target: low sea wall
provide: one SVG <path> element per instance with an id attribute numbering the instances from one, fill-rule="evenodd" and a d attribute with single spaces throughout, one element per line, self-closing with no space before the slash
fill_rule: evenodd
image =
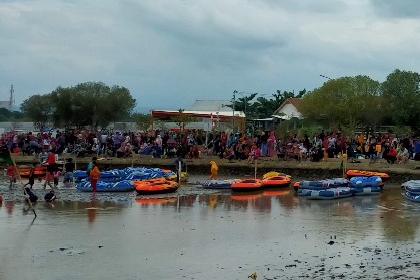
<path id="1" fill-rule="evenodd" d="M 409 180 L 420 180 L 420 169 L 417 169 L 420 163 L 415 161 L 410 161 L 405 164 L 388 164 L 383 159 L 371 164 L 369 160 L 359 160 L 356 162 L 345 161 L 336 158 L 330 159 L 326 162 L 317 162 L 303 161 L 305 162 L 291 161 L 287 162 L 276 158 L 262 158 L 253 163 L 246 163 L 246 161 L 230 161 L 216 157 L 208 156 L 204 156 L 199 159 L 184 159 L 185 165 L 184 169 L 191 174 L 210 174 L 210 161 L 213 160 L 219 165 L 219 177 L 228 176 L 234 176 L 238 177 L 253 176 L 261 177 L 265 173 L 272 171 L 282 172 L 290 175 L 294 178 L 313 180 L 338 177 L 344 177 L 342 165 L 344 169 L 354 169 L 370 171 L 383 172 L 390 175 L 390 182 L 399 184 Z M 100 169 L 106 170 L 131 166 L 137 166 L 152 167 L 175 170 L 174 158 L 159 158 L 157 159 L 150 156 L 140 155 L 136 155 L 132 158 L 123 159 L 119 158 L 100 158 L 99 163 Z M 77 158 L 70 154 L 64 154 L 59 157 L 60 161 L 72 157 L 77 169 L 85 169 L 91 157 Z M 18 165 L 25 165 L 37 162 L 37 158 L 30 156 L 17 156 L 13 156 Z"/>

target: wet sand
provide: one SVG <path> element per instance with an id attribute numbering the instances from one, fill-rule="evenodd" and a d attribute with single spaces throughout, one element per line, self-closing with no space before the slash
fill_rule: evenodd
<path id="1" fill-rule="evenodd" d="M 61 184 L 58 193 L 60 199 L 53 203 L 44 203 L 41 198 L 49 190 L 42 190 L 38 181 L 35 190 L 41 200 L 34 206 L 39 217 L 33 221 L 33 213 L 23 211 L 28 208 L 22 201 L 21 190 L 8 191 L 4 177 L 0 182 L 0 190 L 4 198 L 0 211 L 0 279 L 247 279 L 255 271 L 259 279 L 420 279 L 418 271 L 420 263 L 417 259 L 420 250 L 419 227 L 420 204 L 405 200 L 398 185 L 387 184 L 383 193 L 377 196 L 353 197 L 328 201 L 313 201 L 298 197 L 288 190 L 265 191 L 239 195 L 224 191 L 204 190 L 196 185 L 183 186 L 175 194 L 137 197 L 134 192 L 110 194 L 98 193 L 93 199 L 91 193 L 81 193 L 73 189 L 65 189 Z M 190 176 L 190 182 L 204 180 L 204 176 Z"/>

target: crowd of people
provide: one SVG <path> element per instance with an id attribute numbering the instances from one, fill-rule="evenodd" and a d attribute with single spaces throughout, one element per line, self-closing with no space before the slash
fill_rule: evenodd
<path id="1" fill-rule="evenodd" d="M 68 157 L 62 168 L 57 168 L 56 162 L 60 153 L 71 153 L 78 157 L 93 156 L 87 170 L 89 179 L 95 192 L 97 183 L 101 173 L 96 162 L 98 156 L 124 158 L 132 157 L 134 153 L 138 154 L 149 155 L 154 158 L 175 158 L 175 165 L 176 169 L 182 168 L 184 158 L 195 159 L 210 156 L 215 156 L 229 161 L 236 160 L 252 163 L 257 159 L 263 157 L 270 157 L 286 161 L 327 161 L 331 158 L 339 158 L 345 155 L 349 160 L 368 159 L 372 162 L 383 159 L 390 164 L 403 164 L 410 160 L 420 160 L 420 140 L 416 138 L 407 136 L 402 137 L 389 133 L 359 133 L 353 137 L 347 137 L 339 132 L 327 132 L 323 130 L 310 136 L 304 134 L 302 138 L 296 134 L 280 137 L 273 131 L 265 131 L 249 136 L 242 133 L 230 133 L 224 132 L 206 133 L 202 131 L 189 131 L 185 133 L 176 133 L 169 131 L 99 133 L 75 131 L 66 132 L 46 133 L 34 135 L 30 132 L 25 134 L 3 134 L 1 138 L 1 147 L 9 149 L 12 153 L 37 156 L 40 161 L 31 167 L 27 182 L 24 186 L 28 201 L 35 202 L 38 198 L 32 190 L 35 180 L 34 170 L 41 165 L 47 165 L 47 171 L 43 186 L 45 190 L 48 185 L 51 189 L 44 197 L 45 201 L 51 202 L 57 199 L 54 191 L 58 186 L 60 176 L 63 175 L 63 184 L 72 183 L 75 166 L 72 158 Z M 10 164 L 6 170 L 6 174 L 9 179 L 11 189 L 16 182 L 17 171 L 14 165 Z M 211 178 L 218 178 L 218 168 L 216 161 L 211 160 Z"/>
<path id="2" fill-rule="evenodd" d="M 323 130 L 311 135 L 300 136 L 296 134 L 284 136 L 276 135 L 274 131 L 262 131 L 251 136 L 241 133 L 213 132 L 209 133 L 199 130 L 192 130 L 184 133 L 169 131 L 137 132 L 93 132 L 72 130 L 65 132 L 46 133 L 34 135 L 32 133 L 3 135 L 1 140 L 12 152 L 38 156 L 40 162 L 45 162 L 50 154 L 71 153 L 77 157 L 94 156 L 128 158 L 135 154 L 149 155 L 154 158 L 175 158 L 180 156 L 189 159 L 194 159 L 209 155 L 229 160 L 243 160 L 249 163 L 260 157 L 276 157 L 280 160 L 315 161 L 328 161 L 329 158 L 340 157 L 345 153 L 349 159 L 355 160 L 363 158 L 367 158 L 373 161 L 382 158 L 391 163 L 404 163 L 411 159 L 416 159 L 420 151 L 420 143 L 418 139 L 411 137 L 401 137 L 388 133 L 359 133 L 353 137 L 347 137 L 339 132 L 327 132 Z"/>

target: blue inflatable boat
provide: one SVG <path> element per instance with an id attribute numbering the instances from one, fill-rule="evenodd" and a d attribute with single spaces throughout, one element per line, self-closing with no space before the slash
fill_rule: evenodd
<path id="1" fill-rule="evenodd" d="M 411 181 L 404 182 L 401 186 L 404 190 L 409 192 L 415 195 L 420 195 L 420 180 L 409 180 Z"/>
<path id="2" fill-rule="evenodd" d="M 414 202 L 420 202 L 420 194 L 414 194 L 410 192 L 407 191 L 403 193 L 403 196 L 407 199 Z"/>
<path id="3" fill-rule="evenodd" d="M 133 182 L 129 180 L 123 180 L 123 181 L 112 183 L 110 183 L 102 181 L 98 181 L 97 184 L 97 192 L 127 192 L 132 191 L 136 188 L 135 187 Z M 90 182 L 88 181 L 82 181 L 76 185 L 76 189 L 83 192 L 92 192 L 92 187 Z"/>
<path id="4" fill-rule="evenodd" d="M 382 191 L 381 187 L 379 186 L 375 186 L 371 187 L 354 187 L 350 188 L 353 190 L 354 195 L 376 195 L 381 193 Z"/>
<path id="5" fill-rule="evenodd" d="M 205 189 L 230 189 L 233 182 L 235 182 L 235 180 L 208 180 L 200 183 L 203 187 Z"/>
<path id="6" fill-rule="evenodd" d="M 322 190 L 303 190 L 304 194 L 302 195 L 308 199 L 315 200 L 322 200 L 335 199 L 348 197 L 353 196 L 353 192 L 351 188 L 347 187 L 339 187 L 335 188 L 331 188 Z"/>
<path id="7" fill-rule="evenodd" d="M 381 193 L 382 189 L 382 181 L 381 177 L 377 176 L 365 177 L 358 176 L 360 177 L 352 177 L 349 182 L 349 186 L 353 191 L 354 195 L 376 195 Z"/>
<path id="8" fill-rule="evenodd" d="M 349 181 L 347 179 L 343 178 L 332 178 L 330 179 L 319 180 L 313 181 L 301 181 L 298 189 L 322 190 L 324 189 L 342 187 L 348 187 L 348 185 Z"/>
<path id="9" fill-rule="evenodd" d="M 352 177 L 349 182 L 349 186 L 352 187 L 356 188 L 371 187 L 379 187 L 382 185 L 382 181 L 381 177 L 377 176 L 365 177 L 358 176 L 360 177 Z"/>

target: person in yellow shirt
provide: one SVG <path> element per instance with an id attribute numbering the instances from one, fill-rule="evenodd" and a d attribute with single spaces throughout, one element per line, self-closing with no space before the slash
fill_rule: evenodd
<path id="1" fill-rule="evenodd" d="M 210 171 L 211 171 L 210 179 L 214 179 L 214 180 L 218 178 L 218 167 L 215 161 L 210 161 L 211 167 Z"/>
<path id="2" fill-rule="evenodd" d="M 382 146 L 380 142 L 377 142 L 375 148 L 375 149 L 377 156 L 378 159 L 382 158 Z"/>

